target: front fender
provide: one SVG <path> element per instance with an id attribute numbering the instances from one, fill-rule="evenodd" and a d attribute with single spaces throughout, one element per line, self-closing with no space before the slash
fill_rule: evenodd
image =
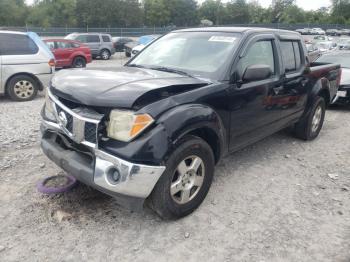
<path id="1" fill-rule="evenodd" d="M 226 131 L 218 114 L 211 108 L 207 106 L 198 104 L 186 104 L 171 109 L 162 114 L 151 128 L 138 138 L 132 141 L 127 143 L 110 139 L 107 141 L 101 141 L 99 147 L 104 150 L 121 158 L 131 162 L 153 165 L 163 165 L 176 147 L 176 143 L 180 138 L 194 130 L 202 128 L 206 128 L 215 133 L 219 140 L 221 151 L 225 153 L 226 147 Z"/>
<path id="2" fill-rule="evenodd" d="M 221 154 L 227 151 L 227 132 L 225 128 L 221 118 L 214 109 L 208 106 L 200 104 L 186 104 L 174 108 L 168 111 L 161 116 L 158 121 L 160 123 L 164 126 L 172 145 L 175 145 L 177 141 L 187 134 L 191 133 L 193 131 L 201 129 L 207 129 L 214 133 L 218 139 L 220 144 Z M 169 156 L 174 148 L 169 148 L 168 154 Z"/>

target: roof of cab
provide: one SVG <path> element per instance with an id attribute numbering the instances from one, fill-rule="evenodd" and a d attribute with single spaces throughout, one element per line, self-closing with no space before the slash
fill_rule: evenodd
<path id="1" fill-rule="evenodd" d="M 27 34 L 27 32 L 15 31 L 4 30 L 0 30 L 0 33 L 14 34 L 18 34 L 25 35 Z"/>
<path id="2" fill-rule="evenodd" d="M 285 34 L 297 35 L 299 36 L 301 35 L 297 32 L 287 30 L 277 29 L 266 28 L 252 27 L 201 27 L 199 28 L 193 28 L 183 29 L 172 31 L 175 32 L 223 32 L 240 33 L 244 33 L 265 32 L 269 32 Z"/>

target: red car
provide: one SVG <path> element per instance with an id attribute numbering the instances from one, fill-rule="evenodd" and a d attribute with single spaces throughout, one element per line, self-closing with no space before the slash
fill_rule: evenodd
<path id="1" fill-rule="evenodd" d="M 62 39 L 45 39 L 44 41 L 48 46 L 51 50 L 55 57 L 56 61 L 56 67 L 68 67 L 81 68 L 86 67 L 86 64 L 91 62 L 92 58 L 91 51 L 89 47 L 77 41 Z"/>

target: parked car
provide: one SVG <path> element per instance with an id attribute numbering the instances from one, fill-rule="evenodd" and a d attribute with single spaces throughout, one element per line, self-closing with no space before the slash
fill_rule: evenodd
<path id="1" fill-rule="evenodd" d="M 334 36 L 339 36 L 341 35 L 341 31 L 337 29 L 327 29 L 326 32 L 327 35 Z"/>
<path id="2" fill-rule="evenodd" d="M 40 39 L 38 35 L 34 33 L 28 33 L 8 31 L 0 31 L 0 95 L 8 95 L 12 100 L 19 101 L 28 101 L 33 99 L 36 97 L 37 93 L 47 87 L 54 71 L 55 71 L 55 63 L 54 56 L 44 43 Z"/>
<path id="3" fill-rule="evenodd" d="M 350 48 L 350 38 L 348 37 L 346 38 L 340 38 L 337 45 L 340 50 L 349 50 Z"/>
<path id="4" fill-rule="evenodd" d="M 148 36 L 143 36 L 139 38 L 138 42 L 139 44 L 132 49 L 131 56 L 132 57 L 134 56 L 144 49 L 144 48 L 155 40 L 159 38 L 162 35 L 146 35 Z"/>
<path id="5" fill-rule="evenodd" d="M 333 41 L 333 38 L 325 35 L 318 35 L 314 37 L 313 36 L 313 41 L 317 42 L 322 41 L 322 42 L 327 41 Z"/>
<path id="6" fill-rule="evenodd" d="M 302 29 L 296 29 L 295 31 L 301 34 L 302 35 L 306 35 L 310 33 L 310 30 L 308 28 L 304 28 Z"/>
<path id="7" fill-rule="evenodd" d="M 340 65 L 342 69 L 342 73 L 341 77 L 340 84 L 336 97 L 332 102 L 334 104 L 349 104 L 350 102 L 350 52 L 346 51 L 336 51 L 334 52 L 325 54 L 320 57 L 316 60 L 316 64 L 319 63 L 323 64 L 326 63 L 335 63 L 340 64 Z"/>
<path id="8" fill-rule="evenodd" d="M 326 33 L 323 29 L 319 28 L 312 28 L 311 32 L 309 32 L 313 35 L 325 35 Z"/>
<path id="9" fill-rule="evenodd" d="M 141 36 L 138 40 L 138 41 L 131 42 L 125 45 L 125 53 L 126 57 L 130 57 L 135 55 L 140 51 L 148 44 L 156 39 L 160 37 L 160 35 L 144 35 L 146 36 Z M 135 49 L 133 48 L 138 47 Z M 133 52 L 134 50 L 134 54 Z"/>
<path id="10" fill-rule="evenodd" d="M 342 29 L 340 30 L 341 34 L 341 35 L 345 35 L 350 36 L 350 30 L 348 29 Z"/>
<path id="11" fill-rule="evenodd" d="M 337 46 L 337 44 L 331 41 L 323 41 L 325 42 L 320 42 L 316 43 L 318 50 L 322 53 L 328 52 L 335 49 Z"/>
<path id="12" fill-rule="evenodd" d="M 307 53 L 303 40 L 297 32 L 260 28 L 213 27 L 178 30 L 168 34 L 152 43 L 117 72 L 86 70 L 61 70 L 53 78 L 42 114 L 43 119 L 41 127 L 42 135 L 41 146 L 45 154 L 54 162 L 79 180 L 107 194 L 114 196 L 120 204 L 135 209 L 141 209 L 146 198 L 151 207 L 163 218 L 178 218 L 189 214 L 199 206 L 208 192 L 213 178 L 215 165 L 224 156 L 289 126 L 294 126 L 296 136 L 305 140 L 314 140 L 322 128 L 326 107 L 336 94 L 340 75 L 340 66 L 335 64 L 320 64 L 310 67 L 306 59 Z"/>
<path id="13" fill-rule="evenodd" d="M 311 62 L 315 61 L 319 56 L 320 58 L 321 53 L 318 48 L 316 44 L 311 42 L 306 42 L 308 43 L 305 43 L 308 54 L 308 55 L 310 62 Z"/>
<path id="14" fill-rule="evenodd" d="M 61 68 L 66 67 L 81 68 L 86 67 L 86 64 L 91 62 L 92 58 L 91 51 L 89 47 L 79 42 L 71 40 L 63 39 L 45 39 L 44 41 L 50 49 L 54 55 L 56 62 L 56 66 Z"/>
<path id="15" fill-rule="evenodd" d="M 103 60 L 107 60 L 115 53 L 115 49 L 113 45 L 111 36 L 109 34 L 95 33 L 73 33 L 66 36 L 65 39 L 78 41 L 85 44 L 90 48 L 93 58 L 97 57 L 101 57 Z"/>
<path id="16" fill-rule="evenodd" d="M 116 52 L 124 52 L 125 50 L 125 44 L 132 42 L 134 41 L 130 38 L 124 37 L 114 37 L 113 36 L 112 41 L 114 45 L 114 49 L 115 47 Z"/>

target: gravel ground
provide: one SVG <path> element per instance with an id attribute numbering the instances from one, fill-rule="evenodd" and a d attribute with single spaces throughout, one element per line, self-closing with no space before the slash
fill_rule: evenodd
<path id="1" fill-rule="evenodd" d="M 71 191 L 61 195 L 45 196 L 36 191 L 35 184 L 42 178 L 62 172 L 42 154 L 39 145 L 39 112 L 44 101 L 42 93 L 36 100 L 24 103 L 16 103 L 0 97 L 0 220 L 0 261 L 191 261 L 350 261 L 350 139 L 350 108 L 337 107 L 327 111 L 325 126 L 318 139 L 312 142 L 305 142 L 295 139 L 287 131 L 281 132 L 224 159 L 218 165 L 211 189 L 206 199 L 196 212 L 178 221 L 164 222 L 147 208 L 141 213 L 133 213 L 118 206 L 113 199 L 83 185 L 79 185 Z M 123 63 L 116 57 L 110 61 L 94 61 L 89 68 L 113 68 Z"/>

